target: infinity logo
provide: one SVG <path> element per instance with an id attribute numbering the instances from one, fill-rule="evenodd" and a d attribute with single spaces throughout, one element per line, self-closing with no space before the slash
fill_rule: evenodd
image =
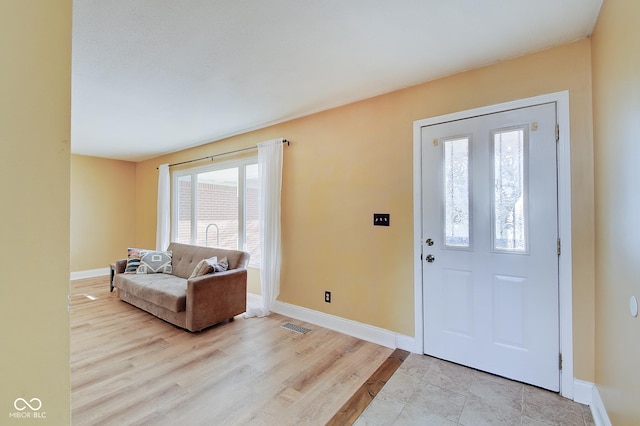
<path id="1" fill-rule="evenodd" d="M 16 410 L 21 411 L 25 410 L 28 406 L 32 411 L 36 411 L 40 410 L 42 406 L 42 401 L 38 398 L 32 398 L 28 403 L 24 398 L 19 398 L 14 401 L 14 406 Z"/>

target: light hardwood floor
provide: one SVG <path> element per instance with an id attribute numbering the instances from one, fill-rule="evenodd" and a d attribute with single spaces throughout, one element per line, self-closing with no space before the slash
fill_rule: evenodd
<path id="1" fill-rule="evenodd" d="M 389 349 L 309 324 L 274 314 L 266 318 L 250 319 L 238 318 L 198 333 L 184 331 L 118 299 L 116 292 L 109 293 L 108 277 L 72 281 L 71 345 L 72 421 L 74 425 L 297 425 L 325 425 L 393 351 Z M 288 322 L 311 329 L 309 333 L 303 335 L 280 327 Z"/>

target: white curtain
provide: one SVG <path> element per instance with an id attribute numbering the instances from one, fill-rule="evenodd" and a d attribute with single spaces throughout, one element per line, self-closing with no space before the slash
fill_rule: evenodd
<path id="1" fill-rule="evenodd" d="M 269 315 L 273 303 L 279 294 L 280 280 L 281 248 L 281 197 L 283 154 L 283 139 L 275 139 L 258 144 L 258 162 L 260 182 L 259 224 L 261 255 L 260 274 L 262 299 L 247 298 L 247 311 L 244 317 L 260 317 Z"/>
<path id="2" fill-rule="evenodd" d="M 170 235 L 170 181 L 169 164 L 164 164 L 159 166 L 157 210 L 157 222 L 156 245 L 156 250 L 165 251 L 169 245 Z"/>

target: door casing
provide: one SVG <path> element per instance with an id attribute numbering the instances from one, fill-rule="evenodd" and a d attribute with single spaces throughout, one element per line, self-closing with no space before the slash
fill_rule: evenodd
<path id="1" fill-rule="evenodd" d="M 560 376 L 560 395 L 572 399 L 574 398 L 573 355 L 572 299 L 572 256 L 571 233 L 571 196 L 569 91 L 562 91 L 453 113 L 414 121 L 413 128 L 413 150 L 414 182 L 413 189 L 414 211 L 414 275 L 415 353 L 424 353 L 423 305 L 421 245 L 422 229 L 422 199 L 422 147 L 421 128 L 425 126 L 482 115 L 495 113 L 517 108 L 528 107 L 544 103 L 555 102 L 557 106 L 557 121 L 560 129 L 557 150 L 558 172 L 558 227 L 561 244 L 561 254 L 559 258 L 559 317 L 560 351 L 562 355 L 562 368 Z"/>

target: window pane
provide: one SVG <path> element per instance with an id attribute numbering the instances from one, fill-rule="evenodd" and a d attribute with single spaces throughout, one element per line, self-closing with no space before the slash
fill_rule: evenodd
<path id="1" fill-rule="evenodd" d="M 526 181 L 525 156 L 525 135 L 524 128 L 495 132 L 493 136 L 494 188 L 494 209 L 493 213 L 494 219 L 493 248 L 498 251 L 527 252 L 525 190 Z"/>
<path id="2" fill-rule="evenodd" d="M 469 138 L 460 138 L 444 141 L 444 181 L 445 235 L 444 239 L 446 247 L 459 247 L 466 248 L 470 247 L 469 173 Z"/>
<path id="3" fill-rule="evenodd" d="M 246 211 L 245 215 L 246 225 L 246 245 L 245 250 L 251 254 L 250 261 L 251 265 L 260 265 L 261 256 L 259 234 L 259 185 L 258 164 L 254 164 L 246 166 L 246 188 L 245 205 Z"/>
<path id="4" fill-rule="evenodd" d="M 197 245 L 217 246 L 229 249 L 238 249 L 238 167 L 197 174 L 198 189 L 197 194 Z"/>
<path id="5" fill-rule="evenodd" d="M 178 227 L 175 238 L 176 242 L 188 244 L 192 241 L 191 240 L 191 176 L 182 176 L 177 179 L 177 219 Z"/>
<path id="6" fill-rule="evenodd" d="M 250 161 L 233 161 L 226 164 L 218 164 L 206 169 L 195 170 L 186 175 L 175 175 L 174 192 L 172 232 L 173 241 L 204 246 L 246 250 L 251 254 L 250 266 L 260 266 L 259 218 L 259 185 L 258 164 Z"/>

